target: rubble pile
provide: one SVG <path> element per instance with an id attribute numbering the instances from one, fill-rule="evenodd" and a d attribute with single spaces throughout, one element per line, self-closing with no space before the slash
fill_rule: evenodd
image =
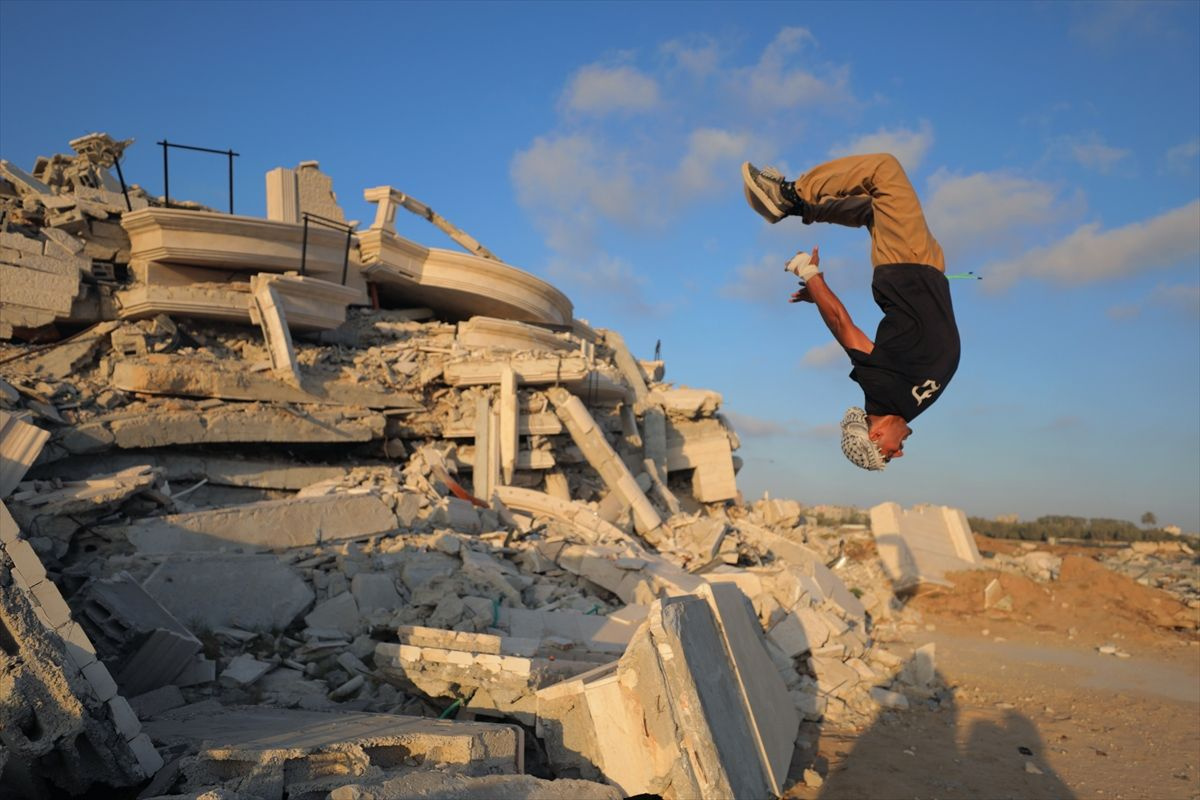
<path id="1" fill-rule="evenodd" d="M 1126 575 L 1143 585 L 1165 591 L 1192 609 L 1200 609 L 1200 560 L 1193 548 L 1183 541 L 1163 541 L 1159 542 L 1135 542 L 1110 554 L 1101 561 L 1104 565 L 1115 572 Z"/>
<path id="2" fill-rule="evenodd" d="M 72 143 L 78 155 L 40 160 L 32 176 L 2 161 L 0 363 L 0 498 L 11 515 L 0 578 L 42 570 L 6 596 L 0 655 L 0 769 L 28 791 L 132 785 L 154 776 L 141 796 L 374 797 L 564 796 L 767 797 L 783 792 L 802 722 L 853 726 L 929 693 L 929 682 L 874 645 L 874 629 L 894 613 L 893 581 L 860 525 L 844 533 L 807 524 L 799 502 L 766 498 L 747 505 L 736 488 L 738 438 L 721 413 L 719 393 L 667 384 L 662 361 L 636 361 L 619 334 L 576 320 L 560 291 L 505 263 L 437 217 L 471 253 L 425 248 L 390 229 L 396 207 L 417 202 L 386 186 L 364 192 L 380 209 L 372 228 L 338 242 L 301 231 L 305 207 L 342 221 L 329 181 L 312 162 L 268 174 L 268 220 L 226 215 L 129 191 L 130 208 L 107 172 L 129 143 L 94 134 Z M 34 738 L 22 698 L 54 691 L 54 707 L 82 706 L 73 728 L 45 720 Z M 62 770 L 81 738 L 115 755 Z M 31 623 L 51 587 L 59 616 Z M 88 668 L 109 677 L 100 695 L 87 682 Z M 93 660 L 73 662 L 72 645 Z"/>

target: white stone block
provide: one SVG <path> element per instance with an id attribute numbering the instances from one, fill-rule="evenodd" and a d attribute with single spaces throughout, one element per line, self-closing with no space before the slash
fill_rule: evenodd
<path id="1" fill-rule="evenodd" d="M 81 670 L 83 676 L 88 682 L 98 700 L 105 703 L 117 695 L 117 686 L 110 673 L 103 663 L 97 661 L 88 665 Z"/>
<path id="2" fill-rule="evenodd" d="M 110 717 L 125 741 L 133 740 L 141 731 L 141 726 L 138 717 L 124 697 L 117 695 L 106 702 L 110 712 Z"/>
<path id="3" fill-rule="evenodd" d="M 127 743 L 134 754 L 143 773 L 147 777 L 152 777 L 163 765 L 163 761 L 147 734 L 141 733 Z"/>

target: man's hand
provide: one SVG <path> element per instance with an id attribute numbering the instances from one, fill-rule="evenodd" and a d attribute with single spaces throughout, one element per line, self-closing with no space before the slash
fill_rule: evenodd
<path id="1" fill-rule="evenodd" d="M 789 303 L 806 302 L 814 302 L 812 297 L 804 281 L 800 280 L 800 290 L 793 293 L 789 299 Z M 814 267 L 819 267 L 819 248 L 814 245 L 810 258 L 810 264 Z"/>

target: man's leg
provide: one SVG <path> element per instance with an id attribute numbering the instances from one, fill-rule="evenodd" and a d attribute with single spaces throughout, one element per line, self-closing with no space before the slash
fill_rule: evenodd
<path id="1" fill-rule="evenodd" d="M 793 181 L 796 194 L 810 205 L 803 217 L 805 222 L 827 222 L 855 227 L 867 227 L 872 236 L 872 264 L 907 263 L 925 264 L 944 271 L 944 256 L 941 247 L 929 230 L 916 193 L 898 161 L 889 154 L 873 154 L 841 158 L 818 166 Z"/>

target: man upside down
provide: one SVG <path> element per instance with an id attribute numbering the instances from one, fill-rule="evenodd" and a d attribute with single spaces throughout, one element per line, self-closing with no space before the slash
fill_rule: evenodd
<path id="1" fill-rule="evenodd" d="M 867 470 L 882 470 L 890 460 L 903 456 L 904 441 L 913 433 L 908 424 L 937 400 L 957 369 L 960 355 L 960 341 L 953 310 L 942 249 L 929 229 L 916 194 L 900 163 L 889 153 L 845 157 L 822 164 L 789 182 L 771 166 L 760 169 L 747 162 L 742 167 L 745 195 L 752 208 L 773 225 L 788 216 L 800 217 L 804 223 L 823 222 L 866 228 L 872 237 L 873 295 L 884 315 L 873 341 L 856 325 L 819 270 L 819 251 L 797 253 L 785 267 L 803 281 L 789 301 L 813 303 L 854 366 L 850 374 L 864 392 L 863 406 L 848 409 L 841 423 L 843 452 L 852 463 Z"/>

